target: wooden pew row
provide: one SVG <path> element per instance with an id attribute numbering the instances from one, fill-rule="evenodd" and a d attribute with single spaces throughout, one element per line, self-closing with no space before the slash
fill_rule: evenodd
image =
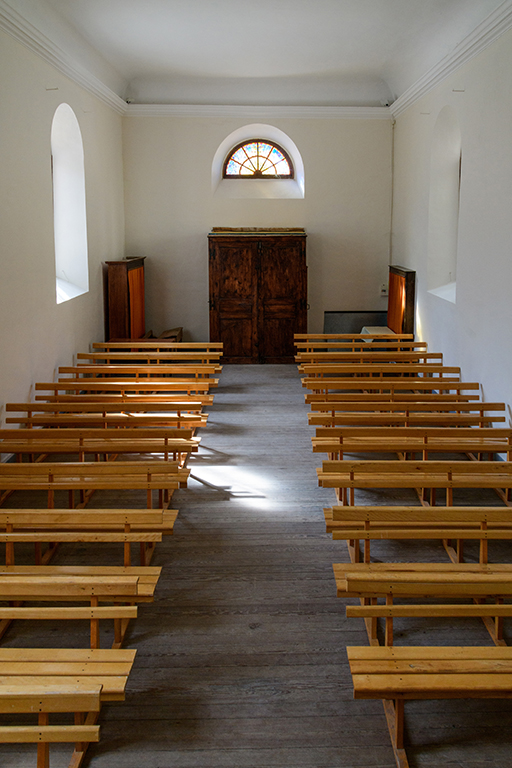
<path id="1" fill-rule="evenodd" d="M 327 453 L 330 460 L 342 460 L 346 454 L 360 453 L 387 452 L 397 453 L 400 458 L 420 458 L 426 461 L 431 453 L 463 453 L 472 459 L 480 458 L 480 454 L 487 454 L 489 460 L 496 460 L 496 454 L 503 454 L 508 462 L 512 460 L 512 429 L 500 427 L 394 427 L 365 427 L 321 427 L 316 429 L 316 436 L 312 438 L 313 453 Z"/>
<path id="2" fill-rule="evenodd" d="M 59 380 L 63 380 L 62 375 L 73 380 L 85 376 L 95 378 L 114 377 L 123 378 L 132 377 L 137 380 L 154 377 L 162 378 L 166 377 L 189 378 L 200 379 L 215 376 L 219 371 L 219 367 L 214 365 L 177 365 L 151 364 L 147 361 L 139 364 L 101 364 L 79 363 L 74 366 L 60 366 L 58 372 L 61 376 Z"/>
<path id="3" fill-rule="evenodd" d="M 204 394 L 187 395 L 178 393 L 175 394 L 171 393 L 155 394 L 151 393 L 137 393 L 131 394 L 122 392 L 98 393 L 79 392 L 72 394 L 40 395 L 35 395 L 35 401 L 42 402 L 73 403 L 71 402 L 100 402 L 117 403 L 118 407 L 129 407 L 130 403 L 154 403 L 156 408 L 157 403 L 163 404 L 165 409 L 167 404 L 173 406 L 174 402 L 184 407 L 188 405 L 211 405 L 214 400 L 214 395 Z"/>
<path id="4" fill-rule="evenodd" d="M 341 340 L 295 341 L 295 347 L 298 354 L 303 352 L 332 351 L 349 351 L 356 352 L 360 350 L 372 351 L 387 350 L 406 351 L 423 350 L 427 350 L 428 346 L 427 342 L 421 341 L 397 341 L 389 338 L 386 342 L 371 340 L 373 341 L 357 340 Z"/>
<path id="5" fill-rule="evenodd" d="M 489 426 L 493 423 L 502 423 L 506 421 L 506 416 L 481 416 L 477 413 L 456 413 L 450 412 L 444 413 L 433 410 L 422 412 L 412 412 L 380 413 L 382 412 L 336 414 L 333 419 L 332 415 L 312 414 L 309 419 L 309 424 L 313 426 L 321 426 L 325 429 L 341 429 L 346 426 L 377 427 L 446 427 L 470 427 L 481 428 Z"/>
<path id="6" fill-rule="evenodd" d="M 177 407 L 169 404 L 133 401 L 129 407 L 123 407 L 117 402 L 112 403 L 99 401 L 91 402 L 79 398 L 72 402 L 54 402 L 50 403 L 35 401 L 27 403 L 7 403 L 5 407 L 6 412 L 20 414 L 15 417 L 6 417 L 5 424 L 24 424 L 28 426 L 54 427 L 90 425 L 90 427 L 121 427 L 126 424 L 135 428 L 139 425 L 160 427 L 178 430 L 184 428 L 195 429 L 206 426 L 208 414 L 202 412 L 202 405 L 196 403 L 190 404 L 176 403 Z"/>
<path id="7" fill-rule="evenodd" d="M 313 411 L 308 414 L 308 423 L 313 426 L 334 427 L 356 424 L 382 426 L 393 425 L 400 426 L 428 424 L 433 423 L 448 426 L 452 425 L 490 427 L 495 422 L 505 422 L 507 417 L 495 415 L 506 410 L 505 403 L 496 403 L 476 401 L 455 403 L 451 401 L 436 400 L 438 401 L 401 403 L 396 401 L 373 403 L 347 401 L 326 407 L 317 403 L 310 404 Z"/>
<path id="8" fill-rule="evenodd" d="M 317 351 L 313 352 L 307 351 L 298 352 L 295 356 L 295 360 L 298 364 L 299 371 L 303 372 L 304 366 L 312 364 L 332 364 L 355 363 L 366 364 L 373 363 L 378 364 L 395 362 L 425 364 L 442 364 L 443 354 L 434 352 L 410 350 L 405 351 L 383 348 L 379 350 L 370 350 L 362 349 L 358 351 Z"/>
<path id="9" fill-rule="evenodd" d="M 372 461 L 326 460 L 317 471 L 319 486 L 335 488 L 338 503 L 354 505 L 354 494 L 356 489 L 380 489 L 405 488 L 417 490 L 421 503 L 428 507 L 425 491 L 430 490 L 430 504 L 435 505 L 435 489 L 446 489 L 446 506 L 453 506 L 453 491 L 461 488 L 486 489 L 494 489 L 507 506 L 512 506 L 510 499 L 510 490 L 512 486 L 512 463 L 500 461 L 403 461 L 391 460 Z"/>
<path id="10" fill-rule="evenodd" d="M 97 351 L 81 353 L 77 353 L 75 357 L 77 361 L 84 360 L 108 363 L 123 361 L 127 362 L 134 361 L 138 364 L 143 363 L 168 363 L 183 364 L 188 363 L 192 365 L 196 364 L 209 365 L 215 364 L 218 370 L 221 370 L 219 366 L 222 353 L 214 350 L 208 351 L 199 350 L 197 351 L 169 351 L 145 350 L 131 351 L 127 350 L 119 351 Z"/>
<path id="11" fill-rule="evenodd" d="M 203 414 L 203 404 L 198 402 L 174 401 L 164 401 L 160 402 L 132 400 L 131 402 L 101 400 L 89 401 L 85 396 L 81 396 L 74 401 L 50 402 L 35 401 L 18 403 L 7 403 L 4 408 L 8 412 L 24 412 L 29 414 L 38 413 L 52 413 L 56 414 L 71 413 L 109 413 L 113 414 L 126 413 L 131 414 L 138 413 L 175 414 L 179 416 L 183 413 Z"/>
<path id="12" fill-rule="evenodd" d="M 99 741 L 99 729 L 96 725 L 102 703 L 124 700 L 127 681 L 134 662 L 136 651 L 121 649 L 73 649 L 51 648 L 46 649 L 0 648 L 0 712 L 14 714 L 36 713 L 37 723 L 33 725 L 4 725 L 0 727 L 0 743 L 37 743 L 37 767 L 49 766 L 49 747 L 51 743 L 76 743 L 68 768 L 78 768 L 82 765 L 89 743 Z M 75 713 L 74 724 L 49 725 L 49 716 L 60 713 Z"/>
<path id="13" fill-rule="evenodd" d="M 338 400 L 341 393 L 345 399 L 346 394 L 385 394 L 391 401 L 399 394 L 436 394 L 441 393 L 445 395 L 452 394 L 460 394 L 481 389 L 478 383 L 460 382 L 459 375 L 432 378 L 422 377 L 396 377 L 376 378 L 371 376 L 354 378 L 330 378 L 306 377 L 302 379 L 302 386 L 312 391 L 305 396 L 308 404 L 317 399 L 329 399 L 334 396 Z"/>
<path id="14" fill-rule="evenodd" d="M 126 395 L 130 393 L 138 395 L 176 393 L 184 393 L 188 395 L 203 394 L 209 394 L 210 388 L 217 386 L 216 380 L 208 379 L 167 379 L 153 379 L 136 381 L 132 379 L 102 379 L 92 380 L 82 379 L 78 381 L 41 382 L 35 383 L 35 391 L 46 391 L 45 400 L 49 394 L 64 394 L 101 393 Z"/>
<path id="15" fill-rule="evenodd" d="M 0 570 L 0 601 L 9 603 L 0 607 L 0 638 L 4 636 L 12 622 L 18 619 L 31 621 L 50 620 L 66 621 L 71 620 L 88 621 L 90 628 L 89 648 L 100 648 L 99 620 L 110 620 L 114 622 L 114 637 L 111 648 L 121 648 L 130 620 L 137 617 L 137 604 L 139 600 L 139 576 L 133 567 L 130 573 L 95 573 L 79 574 L 48 572 L 46 566 L 40 566 L 24 573 L 16 572 L 14 568 Z M 148 598 L 148 579 L 142 596 L 144 603 L 152 599 L 157 580 L 153 576 L 152 581 L 153 592 Z"/>
<path id="16" fill-rule="evenodd" d="M 464 385 L 459 386 L 459 382 L 455 382 L 456 386 L 452 392 L 439 392 L 435 390 L 424 392 L 403 392 L 398 390 L 394 392 L 356 392 L 350 391 L 319 393 L 312 392 L 305 395 L 305 402 L 309 405 L 317 404 L 319 410 L 329 410 L 332 405 L 340 401 L 357 403 L 358 402 L 373 404 L 377 411 L 380 402 L 394 402 L 403 403 L 405 408 L 407 403 L 430 402 L 442 401 L 455 403 L 476 401 L 480 399 L 478 394 L 468 394 L 464 389 Z M 473 390 L 478 389 L 478 383 L 470 386 Z"/>
<path id="17" fill-rule="evenodd" d="M 479 542 L 479 565 L 486 565 L 488 561 L 488 542 L 494 540 L 506 540 L 512 537 L 512 513 L 509 507 L 474 507 L 460 506 L 432 507 L 395 505 L 397 506 L 353 506 L 343 505 L 324 509 L 327 532 L 332 533 L 333 539 L 347 541 L 352 562 L 359 562 L 360 556 L 359 541 L 364 541 L 364 563 L 371 563 L 371 541 L 392 540 L 423 540 L 432 539 L 441 541 L 453 563 L 461 563 L 463 558 L 462 543 L 465 539 Z M 458 542 L 456 550 L 451 544 L 454 539 Z"/>
<path id="18" fill-rule="evenodd" d="M 179 415 L 147 413 L 133 413 L 129 412 L 121 413 L 105 413 L 38 413 L 31 415 L 21 413 L 15 417 L 7 417 L 4 423 L 25 425 L 26 428 L 32 427 L 57 428 L 115 428 L 158 427 L 178 430 L 205 427 L 207 423 L 208 414 L 191 414 L 183 413 Z M 28 412 L 33 414 L 33 410 Z"/>
<path id="19" fill-rule="evenodd" d="M 294 333 L 294 340 L 296 342 L 341 341 L 374 341 L 375 334 L 347 333 L 334 334 L 326 333 L 319 334 L 311 333 Z M 397 341 L 414 341 L 414 334 L 390 333 L 388 334 L 379 334 L 379 339 Z"/>
<path id="20" fill-rule="evenodd" d="M 178 461 L 181 466 L 185 466 L 191 453 L 197 452 L 201 438 L 193 436 L 193 429 L 173 429 L 153 427 L 146 429 L 140 427 L 119 429 L 104 427 L 85 429 L 68 427 L 63 429 L 40 428 L 0 429 L 0 453 L 14 454 L 20 462 L 25 455 L 32 461 L 41 461 L 49 454 L 76 455 L 79 461 L 85 461 L 86 455 L 93 454 L 98 461 L 101 456 L 115 458 L 119 454 L 141 454 L 152 453 L 161 454 L 163 459 Z"/>
<path id="21" fill-rule="evenodd" d="M 362 399 L 358 400 L 346 399 L 342 396 L 337 400 L 332 399 L 328 401 L 317 401 L 310 403 L 311 413 L 309 417 L 313 418 L 313 414 L 330 414 L 334 416 L 351 412 L 379 413 L 422 412 L 434 411 L 463 413 L 468 412 L 477 412 L 483 417 L 485 413 L 492 411 L 505 411 L 505 402 L 474 401 L 446 399 L 444 395 L 437 395 L 427 400 L 422 400 L 420 394 L 408 400 L 386 400 Z"/>
<path id="22" fill-rule="evenodd" d="M 408 768 L 409 764 L 404 747 L 404 701 L 413 699 L 476 698 L 512 698 L 512 647 L 362 647 L 354 646 L 347 649 L 354 688 L 354 698 L 382 699 L 398 768 Z"/>
<path id="23" fill-rule="evenodd" d="M 358 377 L 382 380 L 386 384 L 386 376 L 395 378 L 399 376 L 413 378 L 435 378 L 438 384 L 446 377 L 460 377 L 460 367 L 431 363 L 399 363 L 312 363 L 304 364 L 299 368 L 304 375 L 304 379 L 309 380 L 316 378 L 320 380 L 317 384 L 319 389 L 323 384 L 322 379 L 326 378 L 331 379 L 353 377 L 354 388 L 361 388 Z M 378 382 L 373 381 L 374 385 Z"/>
<path id="24" fill-rule="evenodd" d="M 167 508 L 173 491 L 186 486 L 190 470 L 179 466 L 178 462 L 155 460 L 151 461 L 81 462 L 0 463 L 0 505 L 11 491 L 32 490 L 48 491 L 48 509 L 53 508 L 55 492 L 61 490 L 69 491 L 69 508 L 75 508 L 74 491 L 83 492 L 79 508 L 85 506 L 93 491 L 105 489 L 112 490 L 146 490 L 147 508 L 152 509 L 152 491 L 157 489 L 159 497 L 158 506 Z"/>
<path id="25" fill-rule="evenodd" d="M 361 563 L 353 565 L 335 564 L 333 568 L 337 587 L 337 596 L 345 598 L 360 598 L 361 605 L 346 605 L 346 617 L 364 618 L 370 644 L 379 645 L 377 620 L 385 618 L 384 644 L 389 646 L 393 645 L 393 618 L 479 618 L 483 620 L 495 645 L 506 645 L 503 635 L 503 619 L 512 617 L 512 603 L 503 603 L 512 597 L 512 572 L 510 566 L 480 566 L 448 563 L 441 567 L 427 563 L 416 563 L 386 564 L 380 563 L 378 568 Z"/>
<path id="26" fill-rule="evenodd" d="M 0 542 L 6 542 L 6 566 L 15 565 L 15 544 L 26 543 L 33 544 L 35 549 L 35 565 L 45 565 L 51 560 L 59 543 L 91 543 L 96 545 L 103 543 L 123 543 L 124 568 L 131 566 L 131 544 L 138 544 L 140 553 L 140 565 L 145 566 L 149 565 L 155 549 L 155 544 L 161 541 L 163 535 L 172 535 L 178 511 L 169 509 L 98 509 L 81 507 L 70 510 L 53 508 L 47 509 L 0 508 Z M 42 551 L 46 543 L 47 549 Z"/>
<path id="27" fill-rule="evenodd" d="M 119 341 L 95 342 L 91 345 L 93 350 L 109 350 L 111 351 L 128 349 L 132 351 L 142 350 L 185 351 L 196 351 L 217 352 L 222 354 L 223 350 L 223 342 L 179 342 L 171 339 L 159 338 L 152 338 L 150 339 L 138 339 L 126 341 Z"/>

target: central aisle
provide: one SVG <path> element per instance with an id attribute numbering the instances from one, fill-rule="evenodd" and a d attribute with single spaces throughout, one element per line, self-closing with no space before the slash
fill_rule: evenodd
<path id="1" fill-rule="evenodd" d="M 394 767 L 394 760 L 380 702 L 354 702 L 344 645 L 368 642 L 359 622 L 345 619 L 343 605 L 337 599 L 331 563 L 346 559 L 346 546 L 327 537 L 321 508 L 334 502 L 334 492 L 317 487 L 315 468 L 321 458 L 312 454 L 304 395 L 296 366 L 224 366 L 206 429 L 202 430 L 202 452 L 190 461 L 191 477 L 188 489 L 175 493 L 173 505 L 180 510 L 174 536 L 157 547 L 154 564 L 164 566 L 155 603 L 142 613 L 133 628 L 130 645 L 139 649 L 126 703 L 105 717 L 101 743 L 108 749 L 110 737 L 116 738 L 116 746 L 91 764 L 113 768 L 291 768 Z"/>

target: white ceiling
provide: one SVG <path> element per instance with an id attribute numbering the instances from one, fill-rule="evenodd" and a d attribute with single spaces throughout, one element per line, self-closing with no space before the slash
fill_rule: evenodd
<path id="1" fill-rule="evenodd" d="M 1 0 L 0 6 L 10 6 L 53 43 L 122 98 L 141 104 L 198 104 L 330 106 L 380 106 L 391 103 L 446 57 L 497 8 L 510 5 L 510 0 L 382 0 L 80 0 Z"/>

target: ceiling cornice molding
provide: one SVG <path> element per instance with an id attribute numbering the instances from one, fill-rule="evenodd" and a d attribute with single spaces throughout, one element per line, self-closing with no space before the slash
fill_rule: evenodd
<path id="1" fill-rule="evenodd" d="M 161 117 L 165 116 L 180 117 L 192 117 L 249 118 L 254 120 L 283 118 L 318 119 L 391 119 L 391 113 L 389 107 L 351 107 L 319 106 L 315 107 L 301 106 L 250 106 L 228 105 L 202 105 L 128 104 L 125 115 L 129 117 Z"/>
<path id="2" fill-rule="evenodd" d="M 22 16 L 5 0 L 0 0 L 0 28 L 13 37 L 73 81 L 105 103 L 119 114 L 129 116 L 224 117 L 259 119 L 264 118 L 365 119 L 391 119 L 399 115 L 446 78 L 512 28 L 512 0 L 506 0 L 492 13 L 446 57 L 433 67 L 399 97 L 390 107 L 284 106 L 194 105 L 154 104 L 127 104 L 123 99 L 85 68 L 79 64 Z"/>
<path id="3" fill-rule="evenodd" d="M 465 38 L 455 49 L 452 53 L 442 59 L 437 65 L 432 68 L 412 86 L 408 89 L 391 105 L 390 110 L 393 117 L 397 117 L 423 96 L 467 62 L 476 56 L 512 27 L 512 0 L 506 0 Z"/>
<path id="4" fill-rule="evenodd" d="M 76 63 L 60 47 L 56 45 L 9 5 L 5 0 L 0 0 L 0 28 L 13 37 L 73 81 L 104 102 L 120 114 L 124 114 L 127 106 L 123 99 L 87 70 Z"/>

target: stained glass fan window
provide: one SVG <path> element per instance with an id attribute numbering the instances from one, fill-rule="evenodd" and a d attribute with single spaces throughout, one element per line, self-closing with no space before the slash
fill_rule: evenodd
<path id="1" fill-rule="evenodd" d="M 293 179 L 293 167 L 291 161 L 285 151 L 275 144 L 266 141 L 254 139 L 236 146 L 229 154 L 225 162 L 223 174 L 224 178 L 238 178 Z"/>

